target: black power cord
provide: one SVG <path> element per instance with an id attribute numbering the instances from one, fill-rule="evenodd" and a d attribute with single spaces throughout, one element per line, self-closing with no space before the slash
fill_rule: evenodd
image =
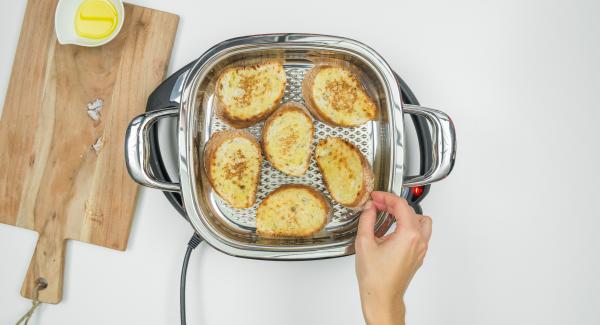
<path id="1" fill-rule="evenodd" d="M 181 325 L 186 325 L 186 283 L 187 271 L 190 257 L 192 251 L 204 240 L 195 232 L 189 241 L 184 258 L 183 263 L 181 274 L 180 285 L 180 313 Z"/>

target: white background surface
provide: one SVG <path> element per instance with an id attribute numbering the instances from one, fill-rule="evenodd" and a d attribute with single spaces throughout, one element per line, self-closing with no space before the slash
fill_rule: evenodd
<path id="1" fill-rule="evenodd" d="M 181 15 L 181 20 L 169 72 L 191 61 L 215 43 L 234 36 L 272 32 L 309 32 L 348 36 L 373 46 L 409 84 L 423 105 L 445 110 L 456 123 L 459 147 L 456 166 L 451 177 L 434 186 L 423 207 L 435 222 L 429 257 L 411 285 L 407 296 L 408 324 L 600 324 L 600 213 L 598 208 L 600 153 L 600 1 L 363 1 L 352 4 L 348 1 L 132 1 Z M 44 305 L 34 318 L 32 324 L 173 324 L 178 322 L 178 278 L 185 245 L 192 231 L 158 191 L 142 190 L 126 253 L 72 241 L 68 241 L 64 298 L 60 305 Z M 362 324 L 353 257 L 325 261 L 281 263 L 232 258 L 202 245 L 192 256 L 188 284 L 189 324 Z M 31 304 L 18 294 L 38 235 L 30 231 L 0 224 L 0 324 L 14 323 Z M 26 1 L 5 1 L 0 12 L 0 102 L 4 99 Z"/>

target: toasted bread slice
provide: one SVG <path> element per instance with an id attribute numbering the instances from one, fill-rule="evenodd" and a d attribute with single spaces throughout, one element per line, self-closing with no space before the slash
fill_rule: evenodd
<path id="1" fill-rule="evenodd" d="M 369 96 L 357 77 L 349 68 L 333 64 L 324 64 L 322 65 L 317 65 L 306 74 L 302 86 L 302 94 L 309 110 L 320 120 L 333 126 L 350 127 L 359 126 L 377 118 L 378 112 L 377 105 Z"/>
<path id="2" fill-rule="evenodd" d="M 218 79 L 215 87 L 217 102 L 216 113 L 224 122 L 235 128 L 244 128 L 252 125 L 267 117 L 279 104 L 284 94 L 286 82 L 286 75 L 281 61 L 272 60 L 249 66 L 232 67 L 224 70 Z"/>
<path id="3" fill-rule="evenodd" d="M 342 205 L 351 208 L 360 208 L 368 199 L 370 194 L 373 190 L 374 182 L 374 177 L 371 167 L 366 159 L 360 151 L 353 145 L 349 142 L 341 138 L 335 137 L 329 137 L 319 142 L 316 147 L 315 154 L 315 158 L 318 166 L 322 174 L 325 184 L 333 199 Z"/>
<path id="4" fill-rule="evenodd" d="M 301 104 L 289 102 L 283 105 L 274 112 L 266 121 L 262 131 L 262 144 L 266 159 L 270 162 L 273 167 L 288 175 L 295 176 L 301 176 L 308 170 L 314 133 L 315 128 L 312 119 Z"/>
<path id="5" fill-rule="evenodd" d="M 259 182 L 262 159 L 260 147 L 257 141 L 249 132 L 238 130 L 216 132 L 205 146 L 204 157 L 204 164 L 206 173 L 209 181 L 215 191 L 226 203 L 235 208 L 247 208 L 252 206 L 256 200 L 257 189 Z"/>
<path id="6" fill-rule="evenodd" d="M 262 201 L 257 210 L 256 217 L 256 231 L 259 236 L 268 237 L 305 237 L 313 235 L 322 229 L 327 222 L 330 212 L 330 207 L 323 195 L 311 187 L 304 185 L 288 184 L 280 187 L 273 191 Z"/>

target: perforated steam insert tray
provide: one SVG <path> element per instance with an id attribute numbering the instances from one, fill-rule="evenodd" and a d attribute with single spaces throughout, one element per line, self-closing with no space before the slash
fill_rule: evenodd
<path id="1" fill-rule="evenodd" d="M 255 230 L 255 219 L 257 207 L 267 195 L 280 186 L 286 184 L 303 184 L 311 186 L 324 194 L 332 207 L 332 213 L 329 221 L 324 231 L 331 231 L 346 225 L 357 217 L 357 212 L 336 203 L 331 197 L 325 186 L 313 155 L 311 153 L 311 159 L 308 171 L 301 177 L 289 176 L 273 168 L 267 160 L 263 159 L 261 170 L 261 175 L 257 193 L 257 201 L 251 208 L 243 209 L 236 209 L 229 206 L 213 192 L 211 198 L 224 216 L 230 221 L 240 227 L 249 230 Z M 314 153 L 314 147 L 319 140 L 332 136 L 344 138 L 354 144 L 365 156 L 371 165 L 373 161 L 373 150 L 372 145 L 373 127 L 372 123 L 367 123 L 359 127 L 348 128 L 342 127 L 332 127 L 313 118 L 315 129 L 315 135 L 312 148 Z M 313 66 L 309 64 L 285 64 L 287 83 L 282 103 L 291 101 L 305 104 L 302 95 L 302 83 L 305 73 Z M 210 134 L 224 130 L 233 129 L 218 118 L 216 114 L 212 114 L 210 125 Z M 264 121 L 245 129 L 260 139 Z"/>

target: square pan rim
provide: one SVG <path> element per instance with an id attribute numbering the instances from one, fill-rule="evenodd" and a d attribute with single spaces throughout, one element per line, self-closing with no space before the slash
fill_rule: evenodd
<path id="1" fill-rule="evenodd" d="M 224 236 L 200 213 L 201 209 L 195 193 L 196 189 L 192 177 L 197 177 L 193 168 L 194 158 L 191 145 L 194 135 L 190 131 L 193 124 L 192 114 L 196 112 L 195 105 L 195 91 L 204 74 L 224 56 L 251 50 L 302 48 L 325 50 L 348 53 L 370 64 L 383 82 L 387 101 L 386 108 L 390 117 L 387 122 L 387 134 L 389 138 L 389 162 L 386 191 L 391 189 L 395 177 L 403 177 L 396 169 L 398 156 L 395 152 L 399 142 L 403 141 L 403 120 L 396 121 L 398 112 L 402 111 L 400 89 L 391 69 L 382 57 L 366 45 L 353 40 L 339 37 L 310 34 L 268 34 L 235 38 L 218 44 L 206 52 L 197 60 L 184 81 L 178 132 L 179 144 L 179 166 L 181 178 L 181 187 L 184 205 L 192 225 L 197 232 L 215 248 L 227 254 L 243 257 L 265 259 L 315 259 L 348 255 L 354 252 L 354 236 L 329 243 L 287 246 L 277 245 L 259 245 L 231 239 Z M 380 214 L 376 228 L 378 234 L 386 232 L 391 224 L 386 214 Z"/>

